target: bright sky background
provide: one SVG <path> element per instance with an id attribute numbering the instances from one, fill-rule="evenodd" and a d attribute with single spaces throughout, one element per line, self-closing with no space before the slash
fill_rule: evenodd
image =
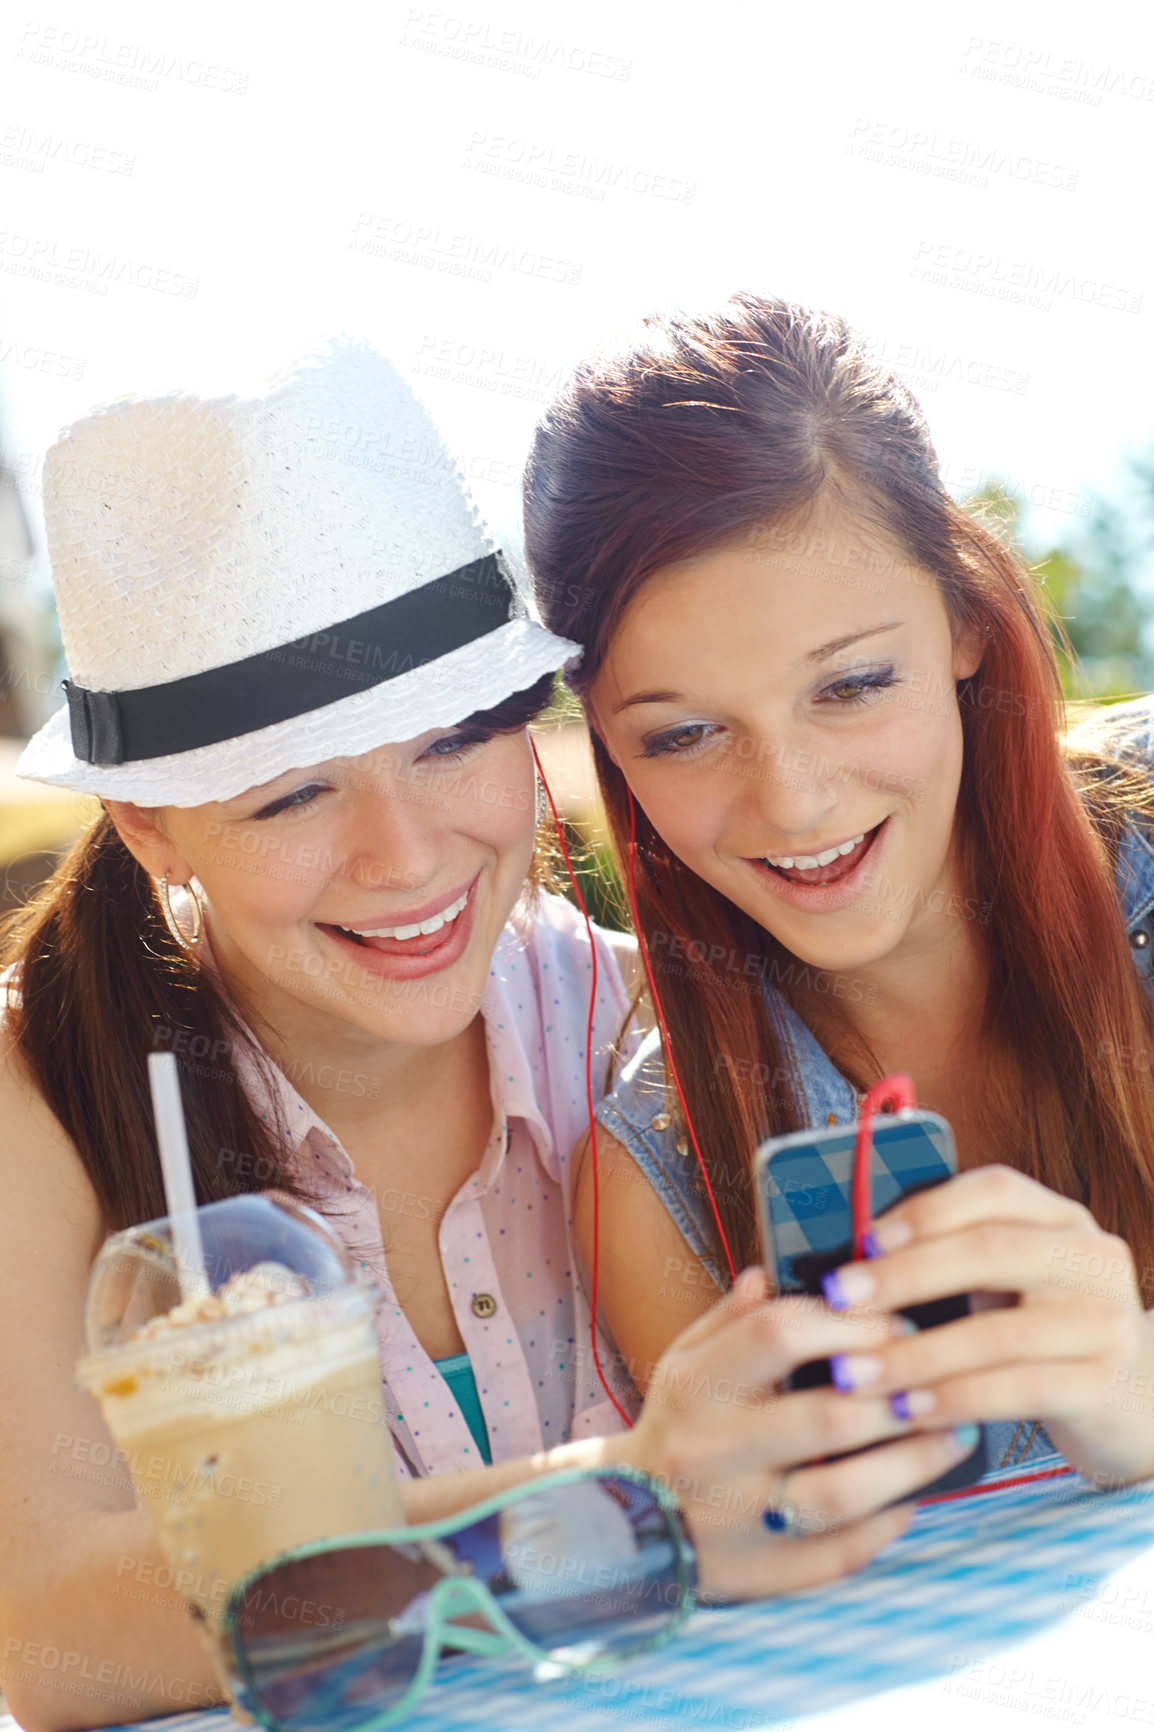
<path id="1" fill-rule="evenodd" d="M 1154 23 L 1147 8 L 1127 3 L 789 6 L 767 0 L 648 5 L 392 0 L 275 9 L 211 0 L 175 9 L 110 0 L 13 0 L 0 25 L 0 434 L 35 518 L 38 462 L 59 427 L 102 399 L 178 386 L 231 389 L 277 369 L 318 336 L 342 330 L 374 340 L 419 387 L 461 457 L 483 509 L 507 546 L 519 540 L 518 476 L 533 423 L 563 371 L 605 331 L 657 303 L 711 303 L 744 286 L 822 304 L 861 325 L 921 395 L 951 488 L 964 493 L 994 471 L 1035 501 L 1037 532 L 1064 536 L 1087 510 L 1087 488 L 1115 485 L 1122 455 L 1154 438 L 1154 272 L 1148 190 L 1154 134 Z"/>

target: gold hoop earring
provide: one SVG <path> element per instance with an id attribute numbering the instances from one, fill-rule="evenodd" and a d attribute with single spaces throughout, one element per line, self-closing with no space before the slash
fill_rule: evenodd
<path id="1" fill-rule="evenodd" d="M 203 930 L 203 911 L 198 898 L 190 882 L 176 887 L 185 889 L 193 909 L 194 923 L 192 935 L 186 934 L 180 926 L 171 907 L 169 882 L 166 873 L 157 883 L 157 893 L 163 918 L 170 933 L 181 949 L 190 954 L 195 952 L 200 942 Z"/>

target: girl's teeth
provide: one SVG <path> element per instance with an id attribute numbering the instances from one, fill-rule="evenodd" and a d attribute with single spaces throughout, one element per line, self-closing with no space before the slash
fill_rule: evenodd
<path id="1" fill-rule="evenodd" d="M 865 832 L 858 837 L 836 847 L 824 851 L 816 856 L 777 857 L 767 856 L 768 863 L 775 867 L 785 870 L 796 869 L 807 870 L 831 864 L 836 858 L 850 854 L 864 839 Z"/>
<path id="2" fill-rule="evenodd" d="M 432 935 L 458 916 L 463 911 L 468 899 L 468 891 L 456 901 L 434 916 L 420 923 L 380 929 L 354 929 L 360 937 L 381 937 L 405 940 L 421 935 Z"/>

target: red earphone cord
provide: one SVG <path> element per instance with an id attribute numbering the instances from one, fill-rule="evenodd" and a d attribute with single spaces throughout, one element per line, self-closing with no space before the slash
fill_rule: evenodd
<path id="1" fill-rule="evenodd" d="M 600 1361 L 597 1338 L 597 1305 L 599 1246 L 599 1185 L 592 1077 L 593 1027 L 598 975 L 597 952 L 591 923 L 580 887 L 574 871 L 553 795 L 543 771 L 535 742 L 530 740 L 538 774 L 547 797 L 556 833 L 578 905 L 585 922 L 590 944 L 591 978 L 586 1037 L 585 1074 L 593 1184 L 593 1254 L 590 1331 L 593 1362 L 601 1384 L 617 1412 L 629 1428 L 633 1423 L 607 1381 Z"/>
<path id="2" fill-rule="evenodd" d="M 861 1258 L 864 1253 L 864 1240 L 872 1222 L 871 1167 L 872 1145 L 872 1122 L 874 1115 L 888 1105 L 893 1111 L 916 1108 L 916 1096 L 912 1080 L 903 1073 L 894 1073 L 879 1080 L 864 1095 L 859 1112 L 852 1173 L 851 1200 L 853 1247 L 855 1258 Z"/>
<path id="3" fill-rule="evenodd" d="M 632 918 L 654 1006 L 661 1031 L 666 1059 L 675 1087 L 688 1133 L 708 1196 L 711 1208 L 732 1280 L 736 1279 L 735 1263 L 721 1221 L 714 1193 L 692 1123 L 672 1052 L 672 1046 L 661 1006 L 639 917 L 636 896 L 636 807 L 632 792 L 628 790 L 630 817 L 630 840 L 628 886 Z"/>

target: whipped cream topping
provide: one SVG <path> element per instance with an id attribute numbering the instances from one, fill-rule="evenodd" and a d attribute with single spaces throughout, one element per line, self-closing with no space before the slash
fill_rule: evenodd
<path id="1" fill-rule="evenodd" d="M 153 1318 L 133 1335 L 133 1343 L 161 1338 L 177 1330 L 195 1325 L 251 1315 L 275 1306 L 295 1301 L 307 1296 L 309 1289 L 303 1278 L 279 1263 L 266 1261 L 233 1275 L 218 1291 L 184 1300 L 167 1313 Z"/>

